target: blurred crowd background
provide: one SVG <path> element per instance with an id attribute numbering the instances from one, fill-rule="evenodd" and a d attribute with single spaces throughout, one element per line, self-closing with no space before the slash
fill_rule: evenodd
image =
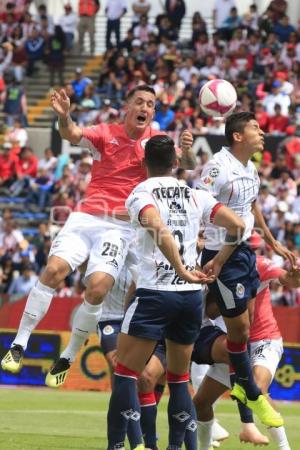
<path id="1" fill-rule="evenodd" d="M 14 299 L 27 294 L 45 265 L 51 241 L 85 191 L 91 175 L 92 157 L 86 150 L 74 158 L 53 148 L 45 148 L 43 158 L 38 158 L 28 143 L 26 90 L 23 83 L 29 78 L 37 77 L 42 63 L 49 74 L 49 88 L 64 86 L 71 101 L 72 119 L 82 126 L 123 121 L 126 93 L 139 84 L 146 83 L 154 87 L 158 100 L 153 127 L 168 132 L 177 143 L 181 132 L 187 128 L 197 137 L 224 134 L 224 118 L 208 118 L 200 111 L 198 97 L 200 89 L 206 81 L 216 78 L 226 79 L 234 85 L 238 94 L 237 111 L 254 111 L 259 124 L 266 134 L 283 138 L 275 150 L 266 148 L 262 154 L 255 154 L 253 158 L 261 178 L 259 202 L 270 229 L 278 240 L 300 256 L 300 26 L 291 25 L 288 10 L 288 3 L 284 0 L 272 0 L 264 12 L 260 15 L 254 2 L 242 16 L 236 0 L 215 0 L 209 25 L 197 10 L 191 18 L 189 40 L 178 39 L 187 4 L 184 0 L 165 0 L 157 17 L 151 16 L 151 1 L 137 0 L 128 5 L 126 0 L 78 0 L 78 11 L 74 11 L 71 3 L 64 2 L 64 12 L 57 21 L 47 12 L 47 2 L 38 4 L 37 14 L 33 14 L 30 0 L 0 1 L 0 107 L 5 121 L 2 127 L 3 142 L 0 148 L 0 292 Z M 70 55 L 86 53 L 93 57 L 95 49 L 95 19 L 100 9 L 105 11 L 106 19 L 105 42 L 106 46 L 96 83 L 86 75 L 82 67 L 77 67 L 71 79 L 64 79 L 65 62 Z M 176 177 L 191 186 L 196 186 L 203 166 L 212 155 L 206 148 L 200 148 L 197 154 L 197 167 L 192 171 L 178 169 Z M 272 285 L 272 300 L 274 304 L 295 305 L 300 304 L 300 290 L 287 291 L 275 281 Z M 80 274 L 74 273 L 63 283 L 58 292 L 59 296 L 81 295 L 84 289 Z M 131 14 L 132 22 L 125 38 L 121 39 L 120 28 L 124 14 Z M 266 246 L 260 251 L 282 266 L 286 263 Z"/>

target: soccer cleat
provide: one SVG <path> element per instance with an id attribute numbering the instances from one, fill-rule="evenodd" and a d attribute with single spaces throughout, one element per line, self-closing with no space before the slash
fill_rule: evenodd
<path id="1" fill-rule="evenodd" d="M 48 387 L 56 388 L 62 386 L 66 380 L 67 374 L 71 366 L 69 362 L 66 358 L 60 358 L 53 366 L 46 376 L 45 383 Z"/>
<path id="2" fill-rule="evenodd" d="M 212 435 L 213 441 L 222 441 L 230 437 L 228 431 L 221 426 L 216 419 L 215 419 L 212 426 Z"/>
<path id="3" fill-rule="evenodd" d="M 281 427 L 284 423 L 283 419 L 279 412 L 275 411 L 274 409 L 268 401 L 266 396 L 262 394 L 258 396 L 257 400 L 249 400 L 246 395 L 245 391 L 243 387 L 236 383 L 235 383 L 232 390 L 230 394 L 232 398 L 240 401 L 251 409 L 258 417 L 263 424 L 267 426 L 274 427 Z"/>
<path id="4" fill-rule="evenodd" d="M 11 347 L 11 348 L 6 354 L 1 361 L 1 366 L 3 370 L 16 374 L 17 373 L 22 369 L 23 364 L 23 360 L 24 350 L 22 346 L 18 345 L 15 345 Z"/>
<path id="5" fill-rule="evenodd" d="M 145 448 L 144 444 L 139 444 L 138 446 L 133 449 L 135 450 L 145 450 Z"/>
<path id="6" fill-rule="evenodd" d="M 212 448 L 215 449 L 220 447 L 221 445 L 222 444 L 218 441 L 213 441 L 212 444 Z"/>

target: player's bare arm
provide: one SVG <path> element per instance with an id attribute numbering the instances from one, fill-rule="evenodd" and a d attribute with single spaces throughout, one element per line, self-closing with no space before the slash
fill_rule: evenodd
<path id="1" fill-rule="evenodd" d="M 191 147 L 192 147 L 193 143 L 193 137 L 191 132 L 187 130 L 185 130 L 181 135 L 180 137 L 179 146 L 182 151 L 182 153 L 180 157 L 180 167 L 184 169 L 194 169 L 196 165 L 196 158 L 194 153 Z"/>
<path id="2" fill-rule="evenodd" d="M 204 267 L 204 272 L 207 273 L 211 270 L 216 277 L 217 277 L 226 261 L 228 260 L 241 241 L 245 230 L 245 224 L 243 220 L 236 214 L 230 209 L 223 205 L 217 209 L 215 214 L 213 223 L 218 226 L 226 228 L 227 232 L 225 238 L 225 242 L 223 246 L 212 260 L 209 261 Z"/>
<path id="3" fill-rule="evenodd" d="M 151 207 L 144 210 L 140 220 L 142 226 L 146 228 L 162 253 L 168 260 L 180 278 L 190 283 L 208 283 L 214 281 L 215 277 L 209 273 L 205 274 L 199 271 L 190 271 L 186 270 L 182 262 L 177 245 L 171 233 L 161 219 L 159 212 L 157 211 L 155 207 Z"/>
<path id="4" fill-rule="evenodd" d="M 79 143 L 82 137 L 82 129 L 73 122 L 70 115 L 70 100 L 63 88 L 59 91 L 54 90 L 51 96 L 51 105 L 54 111 L 58 117 L 59 131 L 62 138 L 67 140 L 71 143 L 75 145 Z"/>
<path id="5" fill-rule="evenodd" d="M 273 237 L 273 236 L 265 222 L 263 215 L 259 207 L 256 202 L 252 202 L 252 212 L 254 216 L 256 226 L 261 230 L 262 236 L 266 243 L 271 246 L 275 253 L 290 261 L 292 267 L 296 268 L 296 256 Z"/>

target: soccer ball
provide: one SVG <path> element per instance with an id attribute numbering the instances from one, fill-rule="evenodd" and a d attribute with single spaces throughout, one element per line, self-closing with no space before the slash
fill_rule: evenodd
<path id="1" fill-rule="evenodd" d="M 221 116 L 225 117 L 229 115 L 236 107 L 237 95 L 236 91 L 232 84 L 225 80 L 221 79 L 216 79 L 207 82 L 201 89 L 199 95 L 200 106 L 203 112 L 210 116 Z"/>

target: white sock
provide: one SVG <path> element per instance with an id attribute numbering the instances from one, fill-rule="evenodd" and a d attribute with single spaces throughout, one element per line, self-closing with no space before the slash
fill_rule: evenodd
<path id="1" fill-rule="evenodd" d="M 77 354 L 82 346 L 88 338 L 91 332 L 96 332 L 97 325 L 102 307 L 102 305 L 92 305 L 85 300 L 78 309 L 75 315 L 72 328 L 72 332 L 70 340 L 67 346 L 59 357 L 68 359 L 70 363 L 74 362 Z"/>
<path id="2" fill-rule="evenodd" d="M 200 450 L 208 450 L 211 448 L 212 444 L 212 428 L 214 421 L 214 419 L 213 419 L 209 421 L 197 421 L 198 429 L 198 437 L 200 445 Z"/>
<path id="3" fill-rule="evenodd" d="M 276 443 L 279 449 L 284 450 L 291 450 L 291 449 L 289 445 L 285 430 L 285 428 L 283 426 L 275 428 L 276 427 L 270 427 L 269 430 L 270 434 L 272 438 Z"/>
<path id="4" fill-rule="evenodd" d="M 32 288 L 28 296 L 24 311 L 22 316 L 17 335 L 12 345 L 21 345 L 25 351 L 30 336 L 32 332 L 38 324 L 42 318 L 46 315 L 54 294 L 55 290 L 45 285 L 38 281 L 35 287 Z"/>

